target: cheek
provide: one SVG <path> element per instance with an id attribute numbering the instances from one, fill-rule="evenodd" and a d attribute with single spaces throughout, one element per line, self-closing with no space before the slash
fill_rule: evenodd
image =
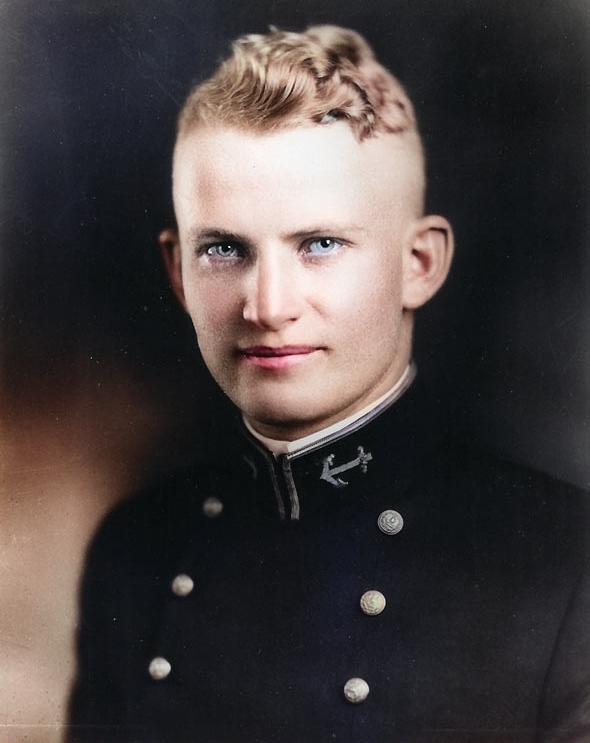
<path id="1" fill-rule="evenodd" d="M 194 281 L 185 293 L 187 308 L 200 341 L 206 338 L 213 341 L 217 338 L 221 339 L 224 332 L 234 324 L 237 312 L 239 316 L 239 305 L 229 284 L 219 281 Z"/>
<path id="2" fill-rule="evenodd" d="M 384 264 L 376 271 L 374 267 L 363 274 L 357 273 L 355 279 L 343 283 L 339 288 L 338 294 L 339 308 L 332 313 L 334 335 L 340 339 L 339 350 L 357 369 L 388 364 L 397 351 L 402 317 L 402 292 L 401 271 L 391 264 Z"/>
<path id="3" fill-rule="evenodd" d="M 386 261 L 368 261 L 359 263 L 344 275 L 340 275 L 337 281 L 323 287 L 322 301 L 331 307 L 333 317 L 346 317 L 352 325 L 362 325 L 368 320 L 402 312 L 402 272 L 400 262 Z"/>

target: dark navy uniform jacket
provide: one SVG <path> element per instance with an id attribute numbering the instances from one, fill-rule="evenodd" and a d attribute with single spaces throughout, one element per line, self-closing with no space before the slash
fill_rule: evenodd
<path id="1" fill-rule="evenodd" d="M 107 518 L 90 551 L 83 588 L 79 648 L 79 674 L 72 700 L 70 741 L 165 743 L 511 743 L 590 740 L 589 592 L 582 582 L 588 544 L 584 497 L 574 489 L 537 473 L 447 444 L 415 382 L 401 400 L 304 451 L 274 458 L 243 431 L 221 442 L 218 463 L 165 479 L 152 489 L 124 503 Z"/>

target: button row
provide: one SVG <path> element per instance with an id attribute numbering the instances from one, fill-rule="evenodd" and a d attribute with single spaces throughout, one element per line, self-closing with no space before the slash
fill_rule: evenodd
<path id="1" fill-rule="evenodd" d="M 363 612 L 368 615 L 373 616 L 380 614 L 386 608 L 386 600 L 384 595 L 378 590 L 367 590 L 361 597 L 360 602 L 360 606 Z M 194 581 L 189 575 L 182 573 L 174 578 L 171 585 L 172 592 L 178 597 L 183 598 L 188 596 L 194 589 Z"/>
<path id="2" fill-rule="evenodd" d="M 358 704 L 365 701 L 370 691 L 369 686 L 365 680 L 355 676 L 347 681 L 343 689 L 346 700 L 353 704 Z M 158 656 L 151 661 L 148 668 L 149 674 L 152 679 L 156 681 L 160 681 L 165 679 L 170 675 L 172 668 L 169 662 L 166 658 Z"/>
<path id="3" fill-rule="evenodd" d="M 368 697 L 370 690 L 368 683 L 360 677 L 353 677 L 346 682 L 343 690 L 345 699 L 352 704 L 358 704 L 364 702 Z M 376 616 L 382 613 L 386 606 L 386 598 L 379 590 L 368 590 L 361 596 L 360 603 L 361 610 L 368 616 Z M 404 523 L 400 513 L 391 509 L 387 509 L 380 514 L 377 521 L 380 531 L 388 536 L 397 534 L 402 530 Z"/>
<path id="4" fill-rule="evenodd" d="M 379 591 L 365 591 L 361 597 L 360 603 L 362 611 L 370 616 L 375 616 L 381 613 L 385 607 L 386 603 L 385 596 Z M 195 583 L 191 577 L 185 573 L 180 573 L 172 582 L 172 593 L 180 598 L 184 598 L 194 591 Z"/>

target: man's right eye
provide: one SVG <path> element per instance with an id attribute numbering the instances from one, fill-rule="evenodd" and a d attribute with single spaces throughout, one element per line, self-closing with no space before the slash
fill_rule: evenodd
<path id="1" fill-rule="evenodd" d="M 238 246 L 232 243 L 226 242 L 221 242 L 210 245 L 206 248 L 205 253 L 208 256 L 215 259 L 232 259 L 240 257 L 240 251 Z"/>

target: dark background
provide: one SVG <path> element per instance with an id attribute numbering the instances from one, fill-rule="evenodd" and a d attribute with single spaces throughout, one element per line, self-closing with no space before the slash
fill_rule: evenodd
<path id="1" fill-rule="evenodd" d="M 429 157 L 429 208 L 450 218 L 456 231 L 457 255 L 450 279 L 439 296 L 419 314 L 416 353 L 420 372 L 449 405 L 458 429 L 468 438 L 579 484 L 590 484 L 590 327 L 588 238 L 589 4 L 584 0 L 329 0 L 118 0 L 3 0 L 0 4 L 0 130 L 2 199 L 0 221 L 0 344 L 3 399 L 16 411 L 42 405 L 44 398 L 116 383 L 122 373 L 152 408 L 160 435 L 146 470 L 187 458 L 208 434 L 223 405 L 195 352 L 191 326 L 175 305 L 158 260 L 157 233 L 170 220 L 169 169 L 176 113 L 191 85 L 211 73 L 237 34 L 264 31 L 270 23 L 295 30 L 320 21 L 349 26 L 365 34 L 381 61 L 402 80 L 415 104 Z"/>

